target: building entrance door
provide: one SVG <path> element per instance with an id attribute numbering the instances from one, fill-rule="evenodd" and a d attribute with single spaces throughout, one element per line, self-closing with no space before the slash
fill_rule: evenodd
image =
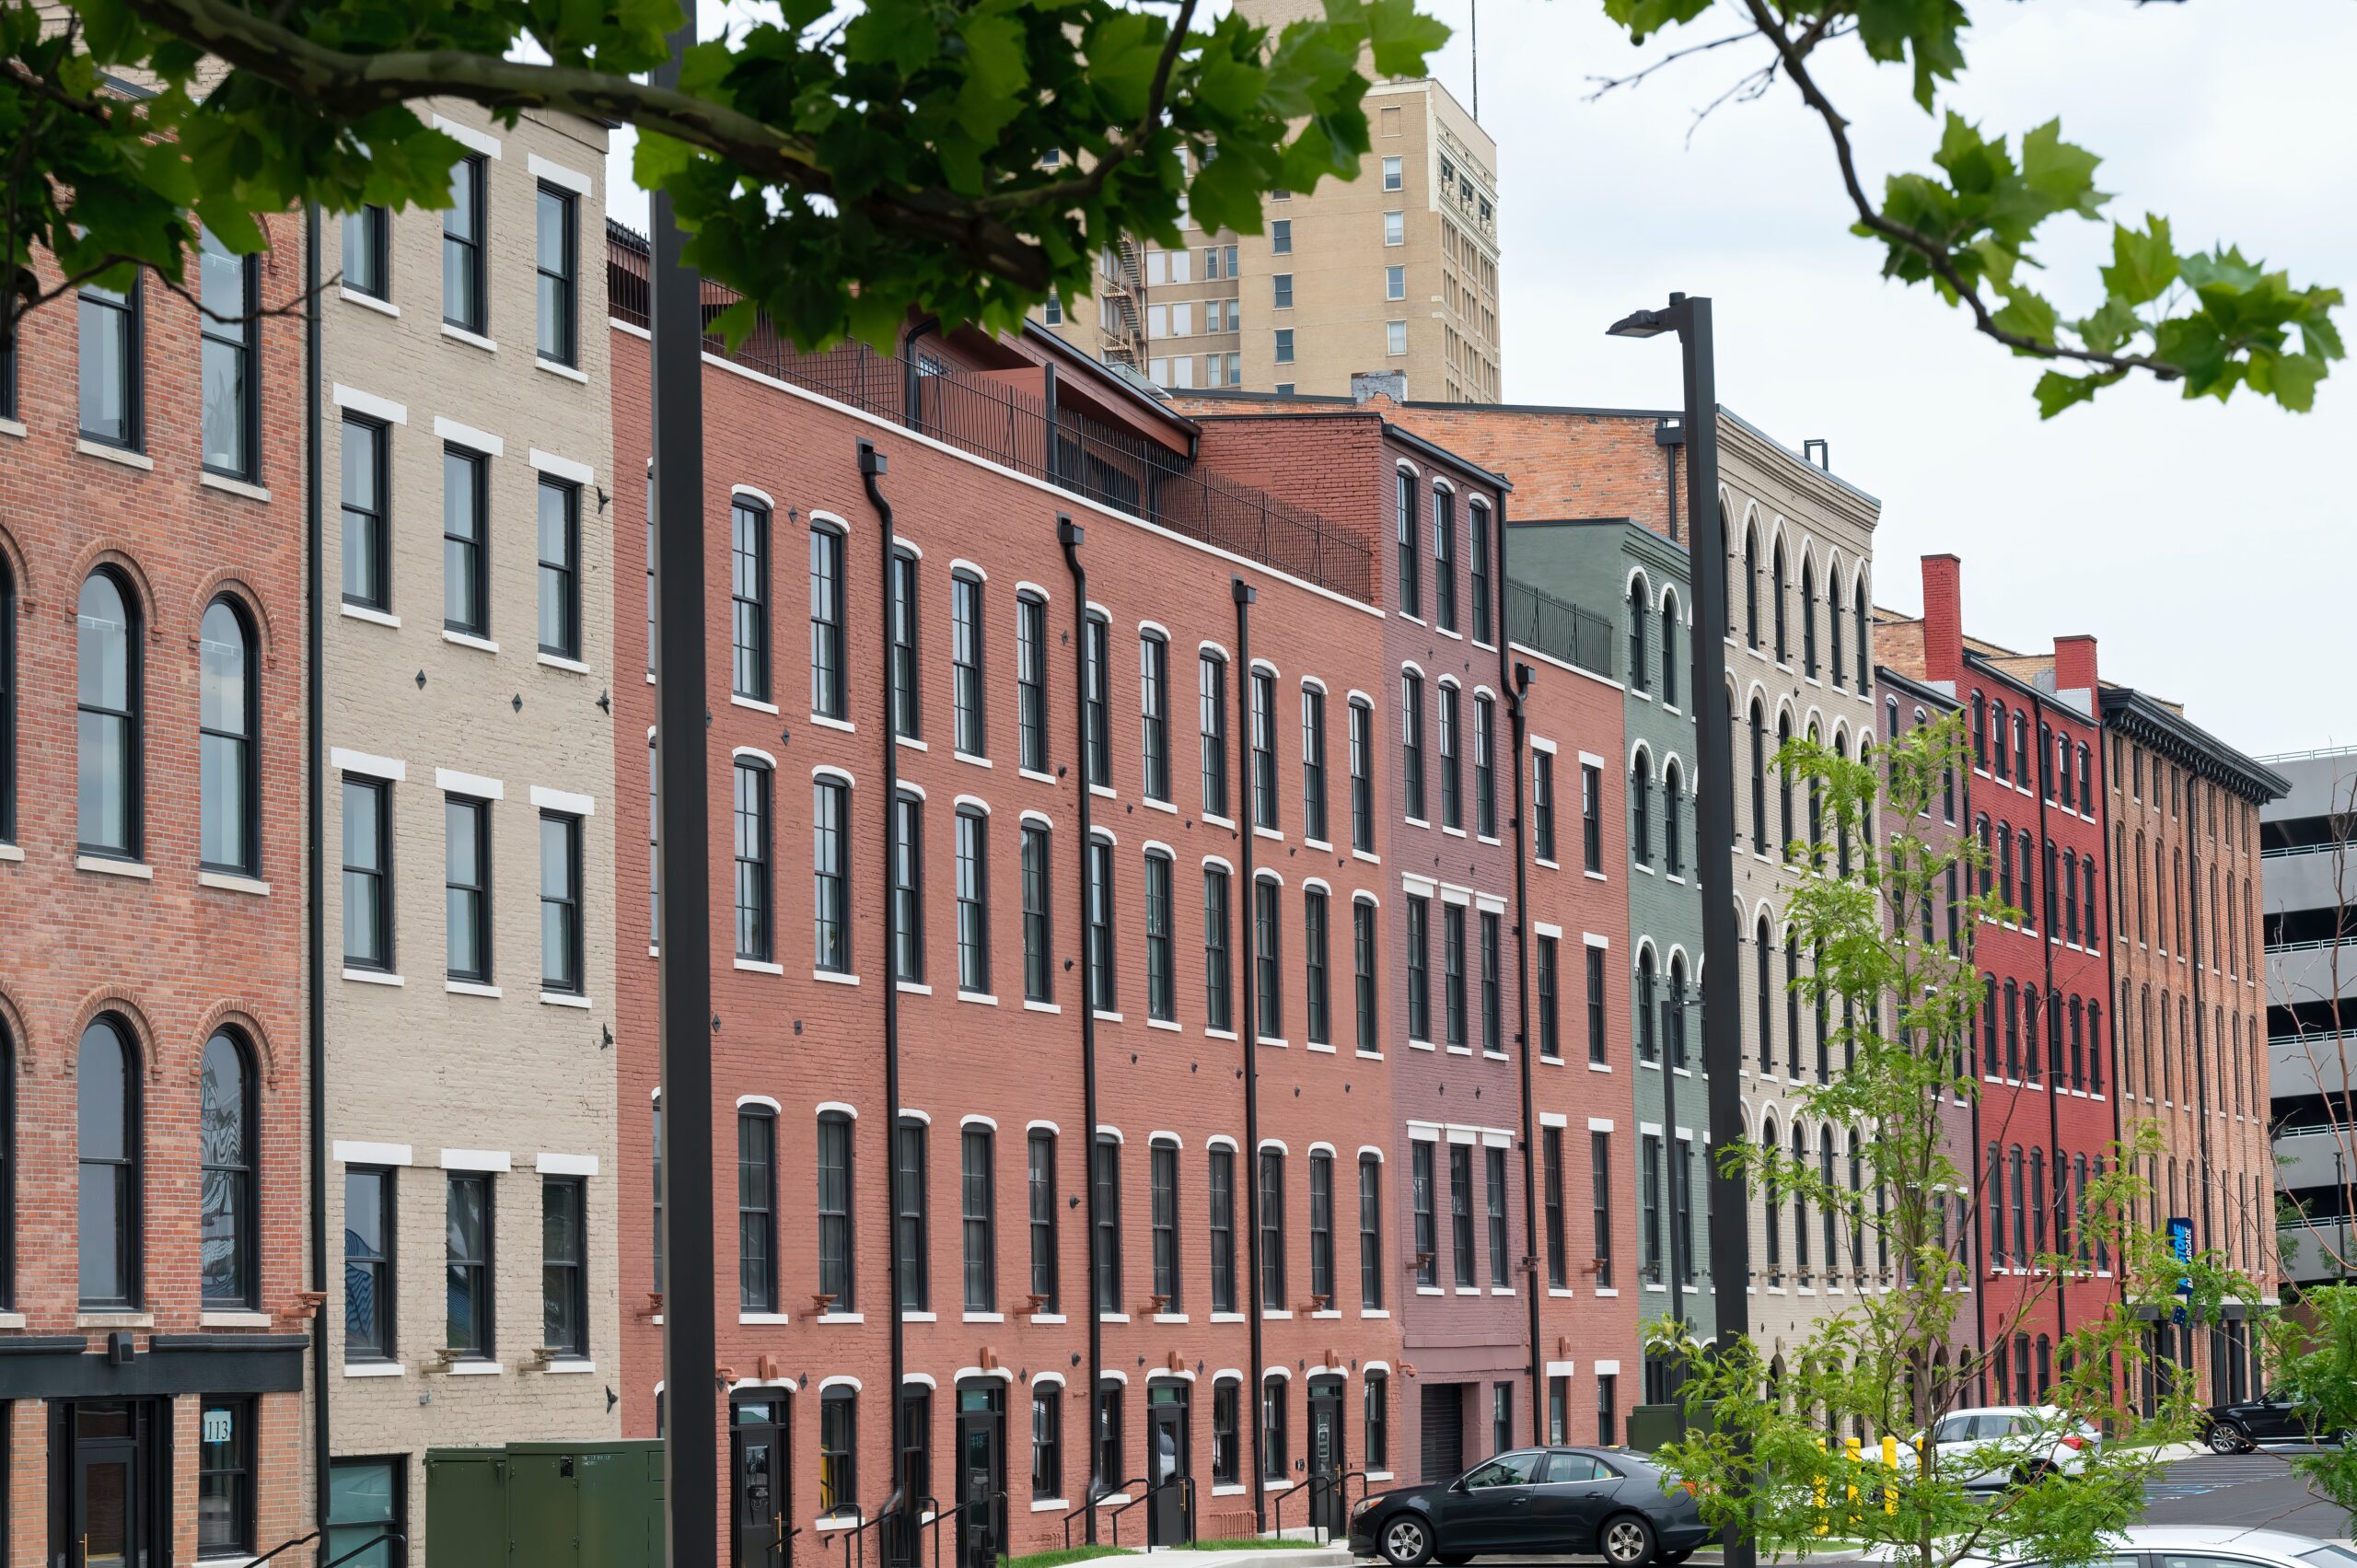
<path id="1" fill-rule="evenodd" d="M 788 1399 L 773 1392 L 752 1397 L 739 1396 L 731 1400 L 732 1515 L 731 1534 L 734 1568 L 786 1568 L 791 1557 L 786 1537 L 790 1486 Z"/>
<path id="2" fill-rule="evenodd" d="M 158 1472 L 149 1453 L 153 1426 L 147 1401 L 88 1401 L 73 1404 L 64 1416 L 71 1432 L 68 1516 L 70 1568 L 145 1568 L 160 1559 L 152 1554 L 153 1524 L 159 1513 L 154 1491 Z"/>
<path id="3" fill-rule="evenodd" d="M 1147 1414 L 1148 1485 L 1153 1489 L 1148 1508 L 1149 1545 L 1173 1546 L 1193 1539 L 1192 1497 L 1188 1384 L 1157 1381 L 1149 1385 Z"/>
<path id="4" fill-rule="evenodd" d="M 1347 1508 L 1343 1496 L 1343 1477 L 1347 1466 L 1341 1378 L 1329 1376 L 1312 1378 L 1308 1385 L 1308 1463 L 1310 1474 L 1309 1519 L 1330 1540 L 1341 1536 L 1347 1528 Z"/>
<path id="5" fill-rule="evenodd" d="M 996 1378 L 963 1380 L 958 1387 L 956 1505 L 958 1512 L 957 1547 L 958 1562 L 965 1568 L 990 1568 L 1007 1547 L 1004 1384 Z"/>

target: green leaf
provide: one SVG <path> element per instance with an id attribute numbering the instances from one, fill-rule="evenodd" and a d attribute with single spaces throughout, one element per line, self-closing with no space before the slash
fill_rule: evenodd
<path id="1" fill-rule="evenodd" d="M 2039 378 L 2034 390 L 2041 419 L 2051 419 L 2076 403 L 2092 401 L 2097 391 L 2121 378 L 2123 372 L 2108 371 L 2084 376 L 2071 376 L 2056 370 L 2047 370 Z"/>
<path id="2" fill-rule="evenodd" d="M 2178 261 L 2173 247 L 2168 220 L 2148 212 L 2142 231 L 2115 223 L 2113 226 L 2113 262 L 2100 271 L 2108 295 L 2129 306 L 2145 305 L 2157 298 L 2178 276 Z"/>

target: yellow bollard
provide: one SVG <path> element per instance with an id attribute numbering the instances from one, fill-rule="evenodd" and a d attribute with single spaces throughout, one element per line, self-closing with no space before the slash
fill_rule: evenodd
<path id="1" fill-rule="evenodd" d="M 1821 1469 L 1813 1484 L 1814 1498 L 1817 1517 L 1814 1533 L 1821 1537 L 1829 1535 L 1829 1522 L 1827 1516 L 1828 1484 Z M 1824 1436 L 1817 1437 L 1817 1446 L 1821 1456 L 1828 1450 Z"/>
<path id="2" fill-rule="evenodd" d="M 1845 1518 L 1853 1530 L 1858 1523 L 1857 1505 L 1861 1491 L 1856 1483 L 1857 1468 L 1861 1461 L 1862 1442 L 1858 1436 L 1852 1434 L 1844 1439 L 1845 1458 L 1849 1466 L 1849 1479 L 1846 1488 L 1846 1501 L 1850 1504 Z"/>
<path id="3" fill-rule="evenodd" d="M 1894 1436 L 1887 1434 L 1881 1440 L 1882 1458 L 1884 1465 L 1895 1477 L 1898 1467 L 1898 1443 Z M 1897 1489 L 1895 1485 L 1887 1483 L 1885 1489 L 1885 1512 L 1887 1516 L 1897 1514 Z"/>

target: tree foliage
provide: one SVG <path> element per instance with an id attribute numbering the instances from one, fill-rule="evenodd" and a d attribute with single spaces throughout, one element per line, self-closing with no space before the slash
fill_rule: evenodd
<path id="1" fill-rule="evenodd" d="M 1791 1096 L 1807 1120 L 1860 1131 L 1851 1179 L 1766 1141 L 1715 1150 L 1715 1158 L 1776 1204 L 1829 1217 L 1864 1287 L 1772 1360 L 1748 1337 L 1707 1346 L 1687 1340 L 1677 1324 L 1657 1325 L 1654 1348 L 1684 1369 L 1689 1430 L 1658 1455 L 1676 1479 L 1696 1488 L 1706 1517 L 1787 1557 L 1853 1541 L 1913 1568 L 1947 1568 L 1968 1556 L 2077 1564 L 2103 1555 L 2102 1536 L 2137 1519 L 2156 1443 L 2193 1435 L 2199 1422 L 2189 1378 L 2144 1418 L 2132 1396 L 2146 1376 L 2166 1389 L 2146 1328 L 2183 1310 L 2197 1323 L 2216 1323 L 2225 1297 L 2257 1293 L 2210 1253 L 2184 1264 L 2134 1219 L 2146 1191 L 2132 1171 L 2160 1138 L 2149 1122 L 2107 1156 L 2068 1225 L 2058 1200 L 2053 1249 L 2032 1259 L 2020 1303 L 1988 1304 L 1991 1345 L 2036 1330 L 2064 1283 L 2110 1274 L 2117 1299 L 2062 1335 L 2039 1446 L 1991 1444 L 1956 1462 L 1916 1442 L 1951 1411 L 1977 1404 L 1987 1366 L 1956 1319 L 1988 1281 L 1975 1276 L 1980 1195 L 1972 1172 L 1955 1164 L 1946 1110 L 1976 1096 L 1975 1023 L 1982 993 L 1970 938 L 1981 919 L 2020 918 L 1992 897 L 1968 892 L 1956 911 L 1957 944 L 1933 938 L 1930 911 L 1945 901 L 1951 868 L 1966 890 L 1978 886 L 1982 853 L 1972 834 L 1917 835 L 1971 760 L 1958 714 L 1894 741 L 1877 770 L 1801 739 L 1786 744 L 1778 763 L 1818 801 L 1826 839 L 1793 846 L 1795 855 L 1824 870 L 1792 895 L 1793 949 L 1815 956 L 1793 987 L 1840 1022 L 1829 1040 L 1846 1065 Z M 2078 1475 L 2043 1474 L 2034 1457 L 2085 1427 L 2103 1433 Z M 1991 1469 L 2022 1471 L 1992 1499 L 1970 1494 L 1966 1481 Z M 1898 827 L 1877 846 L 1871 837 L 1884 798 Z"/>

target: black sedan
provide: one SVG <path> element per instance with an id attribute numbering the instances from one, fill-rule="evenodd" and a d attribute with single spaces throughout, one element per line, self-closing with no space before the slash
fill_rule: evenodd
<path id="1" fill-rule="evenodd" d="M 1379 1556 L 1397 1568 L 1418 1568 L 1431 1559 L 1453 1566 L 1482 1554 L 1601 1554 L 1613 1568 L 1638 1568 L 1650 1562 L 1682 1562 L 1709 1535 L 1693 1497 L 1643 1458 L 1614 1450 L 1535 1448 L 1497 1455 L 1450 1481 L 1372 1493 L 1356 1504 L 1350 1519 L 1349 1542 L 1354 1556 Z"/>
<path id="2" fill-rule="evenodd" d="M 2254 1399 L 2210 1407 L 2204 1413 L 2204 1436 L 2213 1452 L 2223 1454 L 2247 1452 L 2259 1444 L 2313 1441 L 2312 1414 L 2289 1390 L 2270 1390 Z"/>

